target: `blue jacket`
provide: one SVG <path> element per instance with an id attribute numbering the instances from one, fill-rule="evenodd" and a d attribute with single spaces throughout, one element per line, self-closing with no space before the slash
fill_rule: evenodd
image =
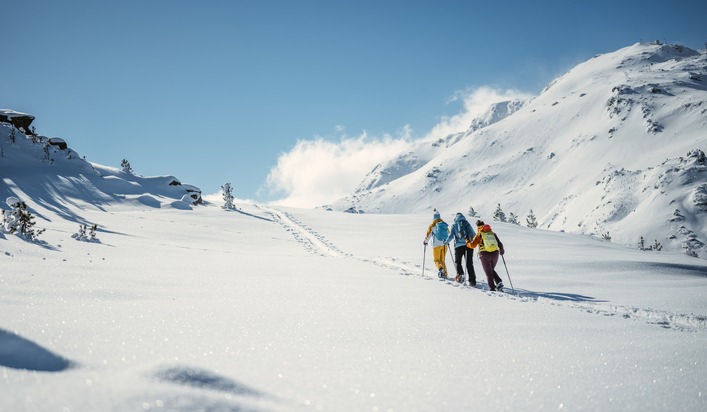
<path id="1" fill-rule="evenodd" d="M 457 213 L 455 218 L 454 223 L 451 227 L 450 233 L 448 238 L 445 242 L 445 244 L 449 244 L 453 238 L 454 240 L 454 247 L 456 248 L 466 246 L 466 239 L 472 239 L 475 237 L 476 233 L 472 227 L 466 219 L 463 214 Z"/>

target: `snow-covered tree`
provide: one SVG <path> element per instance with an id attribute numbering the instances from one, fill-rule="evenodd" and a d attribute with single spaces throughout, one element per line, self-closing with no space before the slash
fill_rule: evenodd
<path id="1" fill-rule="evenodd" d="M 86 225 L 80 225 L 78 232 L 72 235 L 72 239 L 73 238 L 79 241 L 92 242 L 98 242 L 98 239 L 96 237 L 96 233 L 97 225 L 93 223 L 90 227 Z"/>
<path id="2" fill-rule="evenodd" d="M 225 183 L 221 188 L 222 190 L 224 202 L 224 206 L 222 206 L 223 209 L 230 210 L 234 209 L 235 207 L 233 203 L 234 198 L 232 192 L 232 188 L 230 183 Z"/>
<path id="3" fill-rule="evenodd" d="M 15 129 L 13 125 L 11 128 L 10 136 L 9 134 L 9 140 L 11 144 L 14 144 L 16 139 Z"/>
<path id="4" fill-rule="evenodd" d="M 606 232 L 606 233 L 602 235 L 602 239 L 607 241 L 611 241 L 612 238 L 611 237 L 609 231 Z"/>
<path id="5" fill-rule="evenodd" d="M 536 217 L 533 212 L 532 208 L 526 218 L 527 227 L 532 228 L 537 228 L 538 224 Z"/>
<path id="6" fill-rule="evenodd" d="M 474 208 L 470 206 L 468 214 L 470 218 L 479 218 L 480 216 L 474 209 Z"/>
<path id="7" fill-rule="evenodd" d="M 121 167 L 123 172 L 132 174 L 133 172 L 133 170 L 131 166 L 129 161 L 127 159 L 123 159 L 121 162 Z"/>
<path id="8" fill-rule="evenodd" d="M 508 222 L 516 225 L 520 225 L 520 223 L 518 220 L 517 216 L 513 213 L 511 212 L 509 215 L 509 217 Z"/>
<path id="9" fill-rule="evenodd" d="M 45 230 L 34 229 L 34 217 L 29 211 L 25 203 L 16 198 L 12 197 L 7 200 L 8 205 L 12 208 L 10 211 L 3 211 L 3 228 L 6 232 L 15 234 L 15 233 L 29 240 L 33 240 Z"/>
<path id="10" fill-rule="evenodd" d="M 638 247 L 639 250 L 645 250 L 645 241 L 642 235 L 639 240 Z"/>
<path id="11" fill-rule="evenodd" d="M 654 250 L 658 251 L 662 250 L 662 246 L 655 238 L 654 243 L 651 247 Z"/>
<path id="12" fill-rule="evenodd" d="M 506 216 L 501 207 L 500 203 L 499 203 L 495 212 L 494 213 L 493 218 L 495 221 L 506 222 Z"/>

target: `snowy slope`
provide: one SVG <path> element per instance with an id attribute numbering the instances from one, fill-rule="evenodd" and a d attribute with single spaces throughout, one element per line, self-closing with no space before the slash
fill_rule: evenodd
<path id="1" fill-rule="evenodd" d="M 508 285 L 513 284 L 519 296 L 462 287 L 436 281 L 429 248 L 424 270 L 422 238 L 430 215 L 357 215 L 319 210 L 295 210 L 242 204 L 237 211 L 223 211 L 215 199 L 191 211 L 110 204 L 105 210 L 68 204 L 67 209 L 99 225 L 98 243 L 79 242 L 71 238 L 78 225 L 53 211 L 36 206 L 48 219 L 39 245 L 8 234 L 0 239 L 0 410 L 44 411 L 49 410 L 94 411 L 99 410 L 242 411 L 356 410 L 385 411 L 511 410 L 700 411 L 707 407 L 704 383 L 707 379 L 707 314 L 704 304 L 707 293 L 707 263 L 671 253 L 647 253 L 584 237 L 504 224 L 494 225 L 505 244 L 510 279 L 502 265 L 498 270 Z"/>
<path id="2" fill-rule="evenodd" d="M 457 143 L 463 137 L 465 133 L 454 133 L 439 139 L 433 133 L 428 137 L 415 142 L 410 150 L 384 163 L 378 165 L 366 175 L 361 183 L 355 191 L 354 196 L 382 186 L 419 169 L 450 147 Z M 472 132 L 496 123 L 523 107 L 528 102 L 524 100 L 511 100 L 492 104 L 487 110 L 472 120 L 468 131 Z M 355 211 L 355 207 L 349 211 Z"/>
<path id="3" fill-rule="evenodd" d="M 600 236 L 608 233 L 614 242 L 635 246 L 643 235 L 647 243 L 660 242 L 666 249 L 684 251 L 707 257 L 707 172 L 703 154 L 707 147 L 707 62 L 705 53 L 674 45 L 637 44 L 613 53 L 598 56 L 576 67 L 555 81 L 530 103 L 496 123 L 481 128 L 473 127 L 430 159 L 420 155 L 417 166 L 380 185 L 365 185 L 360 190 L 330 207 L 337 210 L 359 210 L 378 213 L 426 212 L 435 207 L 449 212 L 475 210 L 489 221 L 499 203 L 507 216 L 513 212 L 523 223 L 532 208 L 542 228 Z M 416 158 L 416 153 L 407 153 L 404 158 Z"/>
<path id="4" fill-rule="evenodd" d="M 70 211 L 68 205 L 79 203 L 84 207 L 101 209 L 110 204 L 121 202 L 157 207 L 191 208 L 191 204 L 201 199 L 201 192 L 197 187 L 182 184 L 175 176 L 144 177 L 118 169 L 95 164 L 85 160 L 75 151 L 69 147 L 65 149 L 47 143 L 49 139 L 45 136 L 24 134 L 9 124 L 0 122 L 0 195 L 3 205 L 6 198 L 10 196 L 16 196 L 31 203 L 35 202 L 43 207 L 73 220 L 80 220 L 79 216 Z"/>

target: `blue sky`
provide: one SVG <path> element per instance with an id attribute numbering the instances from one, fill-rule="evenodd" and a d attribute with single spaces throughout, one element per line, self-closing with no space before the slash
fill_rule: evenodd
<path id="1" fill-rule="evenodd" d="M 502 2 L 436 1 L 183 1 L 175 0 L 71 1 L 28 0 L 5 3 L 0 33 L 4 41 L 0 78 L 0 107 L 34 114 L 38 133 L 65 138 L 71 147 L 93 162 L 118 167 L 123 157 L 130 161 L 136 173 L 147 175 L 173 175 L 212 194 L 224 183 L 231 182 L 236 197 L 265 201 L 287 197 L 296 191 L 306 199 L 308 190 L 341 186 L 314 199 L 322 200 L 347 190 L 364 175 L 375 157 L 366 155 L 372 146 L 380 158 L 382 146 L 399 148 L 399 142 L 425 136 L 438 124 L 469 109 L 463 99 L 481 89 L 536 94 L 555 77 L 596 54 L 614 51 L 639 41 L 661 40 L 703 49 L 707 40 L 706 1 L 508 1 Z M 360 159 L 348 167 L 342 164 L 353 158 Z"/>

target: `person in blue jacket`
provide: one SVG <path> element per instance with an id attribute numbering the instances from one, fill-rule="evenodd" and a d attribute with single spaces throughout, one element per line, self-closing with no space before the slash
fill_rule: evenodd
<path id="1" fill-rule="evenodd" d="M 455 217 L 454 223 L 451 227 L 449 236 L 445 242 L 445 245 L 454 240 L 454 252 L 457 276 L 456 281 L 460 283 L 464 283 L 464 269 L 462 265 L 462 258 L 465 258 L 465 264 L 468 275 L 469 286 L 476 287 L 476 277 L 473 264 L 473 249 L 467 247 L 467 242 L 475 237 L 476 233 L 470 224 L 462 213 L 458 212 Z"/>

